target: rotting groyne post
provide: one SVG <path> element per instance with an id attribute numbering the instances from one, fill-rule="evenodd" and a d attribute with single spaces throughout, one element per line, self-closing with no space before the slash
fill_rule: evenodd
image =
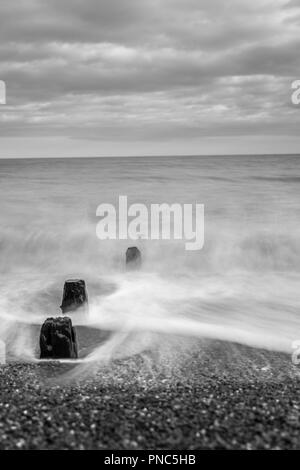
<path id="1" fill-rule="evenodd" d="M 129 247 L 126 252 L 126 269 L 129 270 L 136 270 L 141 268 L 142 260 L 141 254 L 140 250 L 136 247 Z"/>
<path id="2" fill-rule="evenodd" d="M 72 279 L 65 282 L 63 293 L 63 298 L 61 308 L 63 314 L 75 311 L 83 308 L 87 313 L 88 307 L 88 298 L 85 281 L 78 279 Z"/>
<path id="3" fill-rule="evenodd" d="M 42 326 L 40 334 L 40 359 L 76 359 L 78 356 L 78 349 L 75 329 L 72 325 L 71 319 L 67 317 L 59 317 L 55 318 L 48 318 Z"/>

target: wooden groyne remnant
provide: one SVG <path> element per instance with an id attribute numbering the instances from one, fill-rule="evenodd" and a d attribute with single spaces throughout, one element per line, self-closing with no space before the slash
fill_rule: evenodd
<path id="1" fill-rule="evenodd" d="M 75 327 L 73 327 L 71 318 L 65 316 L 54 318 L 48 318 L 41 327 L 40 338 L 40 359 L 74 359 L 78 358 L 78 346 Z M 80 310 L 82 313 L 88 312 L 88 298 L 85 280 L 80 279 L 65 280 L 62 303 L 60 307 L 64 316 L 67 312 L 70 314 Z M 135 270 L 140 269 L 142 262 L 142 258 L 140 250 L 136 247 L 129 247 L 126 252 L 126 270 Z M 1 348 L 0 350 L 0 362 L 1 360 Z"/>
<path id="2" fill-rule="evenodd" d="M 88 309 L 88 298 L 85 281 L 77 279 L 72 279 L 65 282 L 63 293 L 63 298 L 61 308 L 63 314 L 70 312 L 73 312 L 79 309 L 83 309 L 86 313 Z"/>
<path id="3" fill-rule="evenodd" d="M 40 334 L 40 359 L 74 359 L 78 358 L 78 347 L 75 328 L 73 327 L 71 318 L 64 316 L 65 317 L 49 318 L 47 319 L 42 326 Z M 88 298 L 85 281 L 80 279 L 73 279 L 65 281 L 63 292 L 63 296 L 61 308 L 63 314 L 76 312 L 80 309 L 83 313 L 87 313 L 88 309 Z"/>
<path id="4" fill-rule="evenodd" d="M 41 352 L 40 357 L 42 359 L 50 359 L 67 358 L 76 359 L 78 356 L 77 344 L 75 328 L 72 325 L 71 319 L 67 317 L 60 317 L 56 318 L 48 318 L 44 323 L 41 329 L 40 338 L 40 348 Z"/>
<path id="5" fill-rule="evenodd" d="M 126 252 L 126 269 L 129 270 L 137 270 L 141 268 L 142 260 L 141 254 L 140 250 L 136 247 L 129 247 Z"/>

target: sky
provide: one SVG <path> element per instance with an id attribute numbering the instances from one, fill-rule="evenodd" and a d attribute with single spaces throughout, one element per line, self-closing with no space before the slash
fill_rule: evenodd
<path id="1" fill-rule="evenodd" d="M 300 77 L 300 0 L 54 0 L 25 0 L 18 2 L 0 0 L 0 80 L 6 81 L 7 105 L 0 104 L 0 158 L 19 157 L 68 157 L 91 156 L 245 154 L 300 153 L 300 106 L 293 105 L 291 99 L 291 83 Z"/>

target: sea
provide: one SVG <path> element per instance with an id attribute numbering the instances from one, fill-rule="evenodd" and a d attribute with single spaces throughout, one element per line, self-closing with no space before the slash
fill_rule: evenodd
<path id="1" fill-rule="evenodd" d="M 0 159 L 0 339 L 5 343 L 9 337 L 14 342 L 16 353 L 30 360 L 36 360 L 33 338 L 28 333 L 31 325 L 41 324 L 45 318 L 59 316 L 64 282 L 72 278 L 85 279 L 88 291 L 90 312 L 88 318 L 74 318 L 74 323 L 112 331 L 113 342 L 95 345 L 89 356 L 90 360 L 99 361 L 113 357 L 114 351 L 134 354 L 154 346 L 153 335 L 180 336 L 186 344 L 200 338 L 238 343 L 258 348 L 291 353 L 300 339 L 300 156 L 240 156 L 98 158 Z M 184 240 L 118 239 L 100 240 L 95 232 L 98 224 L 97 207 L 101 204 L 111 204 L 117 207 L 120 195 L 127 196 L 129 204 L 140 203 L 150 208 L 151 204 L 204 204 L 204 244 L 202 250 L 186 251 Z M 138 271 L 126 271 L 125 254 L 129 246 L 137 246 L 142 254 L 142 268 Z M 123 347 L 130 335 L 130 348 Z"/>

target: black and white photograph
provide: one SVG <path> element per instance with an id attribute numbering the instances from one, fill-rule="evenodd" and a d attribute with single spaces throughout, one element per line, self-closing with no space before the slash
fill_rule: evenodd
<path id="1" fill-rule="evenodd" d="M 202 450 L 300 450 L 300 0 L 20 0 L 0 0 L 0 450 L 101 451 L 99 464 L 138 467 L 142 465 L 199 465 Z"/>

